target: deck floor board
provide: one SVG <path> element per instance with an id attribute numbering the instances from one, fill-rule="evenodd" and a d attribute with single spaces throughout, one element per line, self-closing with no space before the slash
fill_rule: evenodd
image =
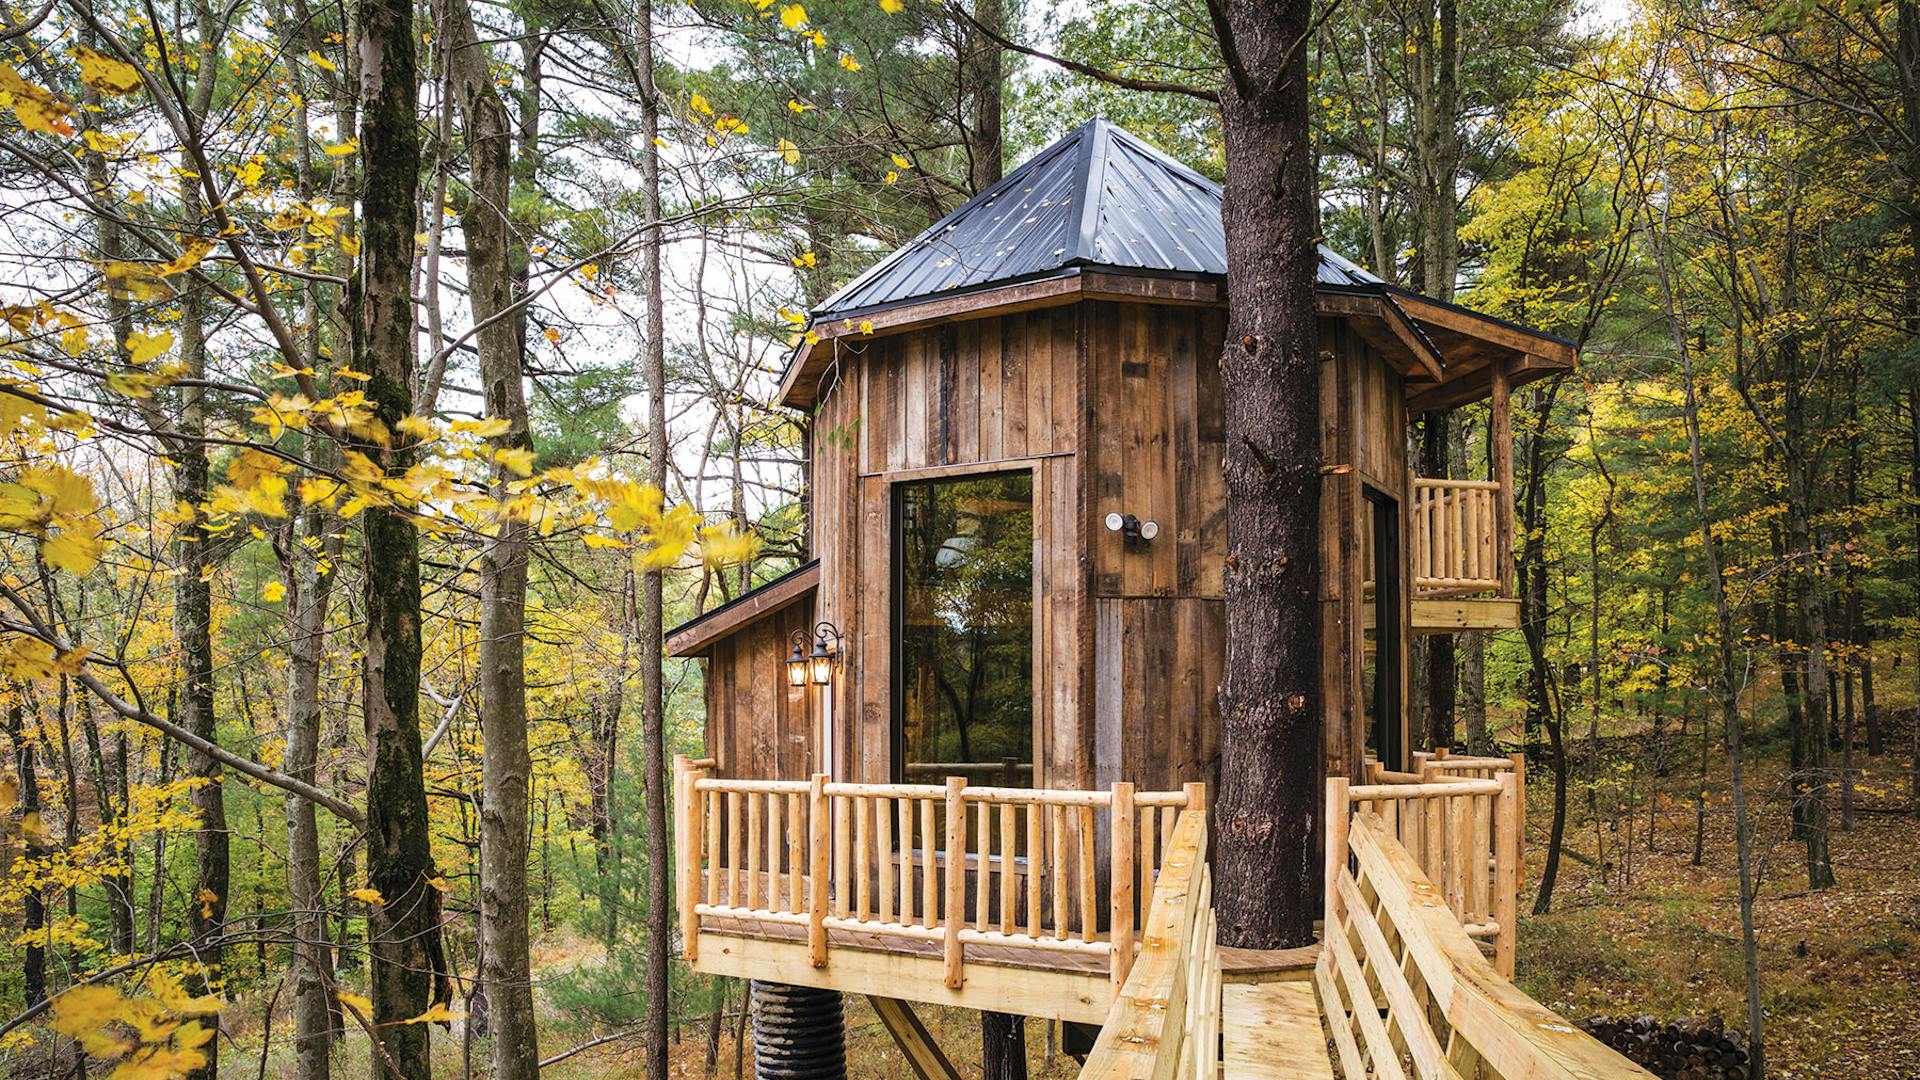
<path id="1" fill-rule="evenodd" d="M 1334 1073 L 1314 991 L 1311 982 L 1290 980 L 1252 983 L 1227 983 L 1223 988 L 1224 1080 L 1332 1080 Z"/>

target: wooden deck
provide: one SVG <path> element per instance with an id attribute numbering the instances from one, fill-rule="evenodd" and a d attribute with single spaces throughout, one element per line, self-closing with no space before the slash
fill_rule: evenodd
<path id="1" fill-rule="evenodd" d="M 1218 947 L 1207 862 L 1207 811 L 1197 792 L 1138 792 L 1123 783 L 1104 793 L 968 787 L 959 777 L 939 786 L 719 780 L 707 762 L 676 761 L 679 900 L 685 957 L 698 972 L 826 988 L 873 997 L 919 1080 L 953 1080 L 958 1075 L 907 1006 L 910 1001 L 1099 1025 L 1081 1080 L 1329 1080 L 1337 1074 L 1348 1080 L 1647 1080 L 1644 1073 L 1508 983 L 1519 862 L 1518 765 L 1505 759 L 1435 756 L 1407 775 L 1374 770 L 1375 785 L 1328 784 L 1328 903 L 1320 946 L 1264 953 Z"/>
<path id="2" fill-rule="evenodd" d="M 1228 983 L 1223 987 L 1222 1014 L 1223 1047 L 1222 1066 L 1224 1080 L 1333 1080 L 1334 1075 L 1318 1004 L 1311 981 L 1288 980 L 1253 983 Z"/>

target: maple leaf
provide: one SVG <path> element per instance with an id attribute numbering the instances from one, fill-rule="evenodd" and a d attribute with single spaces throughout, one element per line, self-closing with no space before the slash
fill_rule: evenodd
<path id="1" fill-rule="evenodd" d="M 796 3 L 781 6 L 779 14 L 782 25 L 789 29 L 798 30 L 809 22 L 808 15 L 803 5 Z"/>
<path id="2" fill-rule="evenodd" d="M 26 131 L 72 136 L 75 131 L 65 118 L 71 111 L 71 106 L 55 97 L 52 92 L 24 78 L 10 65 L 0 63 L 0 95 L 8 98 L 12 109 Z"/>
<path id="3" fill-rule="evenodd" d="M 270 581 L 261 588 L 261 598 L 267 602 L 276 603 L 284 600 L 286 593 L 286 586 L 281 581 Z"/>
<path id="4" fill-rule="evenodd" d="M 904 3 L 900 0 L 879 0 L 879 5 L 883 12 L 890 14 L 894 14 L 898 13 L 904 9 Z"/>
<path id="5" fill-rule="evenodd" d="M 169 330 L 151 334 L 141 331 L 134 331 L 126 340 L 125 344 L 129 352 L 131 364 L 144 365 L 156 357 L 170 350 L 174 343 L 174 336 Z"/>
<path id="6" fill-rule="evenodd" d="M 58 534 L 46 540 L 41 547 L 41 554 L 49 566 L 77 575 L 86 575 L 96 566 L 104 548 L 104 541 L 99 538 L 99 526 L 90 521 L 64 527 Z"/>
<path id="7" fill-rule="evenodd" d="M 137 68 L 104 53 L 82 46 L 71 50 L 79 64 L 82 82 L 91 89 L 108 96 L 123 96 L 137 92 L 142 86 L 142 76 Z"/>
<path id="8" fill-rule="evenodd" d="M 855 57 L 850 54 L 842 54 L 839 58 L 838 65 L 847 70 L 856 72 L 862 70 L 862 67 Z"/>
<path id="9" fill-rule="evenodd" d="M 789 140 L 783 137 L 776 140 L 776 148 L 784 160 L 789 164 L 798 164 L 801 158 L 800 152 L 797 146 Z"/>

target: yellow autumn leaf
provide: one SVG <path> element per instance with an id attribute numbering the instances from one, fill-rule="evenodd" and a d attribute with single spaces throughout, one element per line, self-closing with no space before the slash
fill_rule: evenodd
<path id="1" fill-rule="evenodd" d="M 801 158 L 800 152 L 797 146 L 786 138 L 782 137 L 776 140 L 776 147 L 784 160 L 789 164 L 798 164 Z"/>
<path id="2" fill-rule="evenodd" d="M 557 344 L 561 341 L 561 333 L 557 328 L 551 327 L 544 328 L 544 335 L 549 342 Z"/>
<path id="3" fill-rule="evenodd" d="M 904 6 L 902 0 L 879 0 L 879 5 L 883 12 L 890 14 L 898 13 L 903 10 Z"/>
<path id="4" fill-rule="evenodd" d="M 75 132 L 66 119 L 72 107 L 55 97 L 52 92 L 24 78 L 10 65 L 0 63 L 0 95 L 9 99 L 10 105 L 25 131 L 70 136 Z"/>
<path id="5" fill-rule="evenodd" d="M 883 176 L 883 183 L 890 185 L 896 183 L 898 179 L 898 172 L 890 170 Z"/>
<path id="6" fill-rule="evenodd" d="M 433 1005 L 426 1011 L 419 1015 L 402 1021 L 403 1024 L 434 1023 L 450 1023 L 466 1014 L 453 1012 L 446 1003 L 440 1002 Z"/>
<path id="7" fill-rule="evenodd" d="M 749 130 L 748 125 L 742 120 L 730 114 L 719 118 L 715 123 L 715 130 L 723 134 L 745 133 Z"/>
<path id="8" fill-rule="evenodd" d="M 758 536 L 750 531 L 741 531 L 730 522 L 722 525 L 708 526 L 702 530 L 700 546 L 704 562 L 710 567 L 716 567 L 736 565 L 750 560 L 759 550 L 760 544 Z"/>
<path id="9" fill-rule="evenodd" d="M 357 152 L 358 146 L 357 140 L 347 140 L 342 142 L 324 145 L 322 149 L 325 154 L 337 157 L 351 155 Z"/>
<path id="10" fill-rule="evenodd" d="M 704 115 L 712 115 L 714 111 L 706 97 L 700 93 L 694 93 L 689 103 L 692 110 Z"/>
<path id="11" fill-rule="evenodd" d="M 595 549 L 626 548 L 627 544 L 615 538 L 596 533 L 587 533 L 582 538 L 583 544 L 589 548 Z"/>
<path id="12" fill-rule="evenodd" d="M 286 593 L 286 586 L 281 581 L 270 581 L 261 588 L 261 599 L 271 603 L 277 603 L 284 600 Z"/>
<path id="13" fill-rule="evenodd" d="M 503 418 L 497 418 L 478 420 L 453 421 L 449 426 L 452 431 L 476 435 L 481 438 L 493 438 L 507 433 L 511 428 L 510 422 Z"/>
<path id="14" fill-rule="evenodd" d="M 81 79 L 84 84 L 100 93 L 112 96 L 124 96 L 138 91 L 142 85 L 142 78 L 138 69 L 115 58 L 87 47 L 77 47 L 72 51 L 80 67 Z"/>
<path id="15" fill-rule="evenodd" d="M 126 1000 L 119 991 L 109 986 L 91 984 L 74 987 L 53 998 L 51 1026 L 59 1033 L 76 1039 L 88 1054 L 100 1058 L 116 1058 L 134 1049 L 132 1042 L 119 1034 L 115 1021 L 120 1019 Z"/>
<path id="16" fill-rule="evenodd" d="M 913 165 L 910 159 L 898 153 L 891 153 L 890 158 L 893 164 L 900 169 L 912 169 Z"/>
<path id="17" fill-rule="evenodd" d="M 847 70 L 856 72 L 862 70 L 860 63 L 850 54 L 841 54 L 838 62 L 841 67 Z"/>
<path id="18" fill-rule="evenodd" d="M 371 1017 L 373 1010 L 372 1002 L 364 996 L 344 990 L 336 990 L 336 997 L 343 1004 L 358 1012 L 364 1017 Z"/>
<path id="19" fill-rule="evenodd" d="M 792 264 L 797 268 L 809 269 L 818 267 L 818 259 L 814 252 L 809 251 L 802 253 L 791 260 Z"/>
<path id="20" fill-rule="evenodd" d="M 135 331 L 127 338 L 125 343 L 130 355 L 131 362 L 136 365 L 143 365 L 171 349 L 174 343 L 174 335 L 168 331 L 161 331 L 151 334 L 141 331 Z"/>
<path id="21" fill-rule="evenodd" d="M 385 902 L 381 893 L 377 890 L 370 887 L 361 887 L 349 891 L 346 895 L 350 898 L 357 900 L 372 906 L 383 906 Z"/>
<path id="22" fill-rule="evenodd" d="M 316 66 L 328 71 L 337 71 L 337 65 L 332 61 L 317 51 L 309 51 L 306 55 L 307 59 Z"/>
<path id="23" fill-rule="evenodd" d="M 523 448 L 502 448 L 494 452 L 494 460 L 505 468 L 522 477 L 531 476 L 535 458 L 534 451 Z"/>
<path id="24" fill-rule="evenodd" d="M 22 472 L 19 479 L 21 485 L 45 499 L 47 508 L 52 514 L 68 517 L 76 517 L 92 513 L 98 506 L 98 499 L 92 484 L 85 476 L 63 465 L 48 464 L 33 467 Z"/>
<path id="25" fill-rule="evenodd" d="M 786 28 L 796 30 L 807 24 L 809 20 L 803 5 L 796 3 L 781 6 L 779 14 L 781 22 Z"/>
<path id="26" fill-rule="evenodd" d="M 801 114 L 816 107 L 810 103 L 804 103 L 796 99 L 790 98 L 787 103 L 787 107 L 792 113 Z"/>
<path id="27" fill-rule="evenodd" d="M 86 575 L 96 566 L 104 547 L 104 542 L 99 537 L 99 526 L 90 521 L 68 526 L 42 544 L 41 555 L 50 566 L 77 575 Z"/>

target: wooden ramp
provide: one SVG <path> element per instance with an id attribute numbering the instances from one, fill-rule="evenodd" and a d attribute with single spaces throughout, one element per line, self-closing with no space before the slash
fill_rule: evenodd
<path id="1" fill-rule="evenodd" d="M 1334 1075 L 1312 983 L 1300 980 L 1226 984 L 1222 990 L 1223 1080 L 1333 1080 Z"/>

